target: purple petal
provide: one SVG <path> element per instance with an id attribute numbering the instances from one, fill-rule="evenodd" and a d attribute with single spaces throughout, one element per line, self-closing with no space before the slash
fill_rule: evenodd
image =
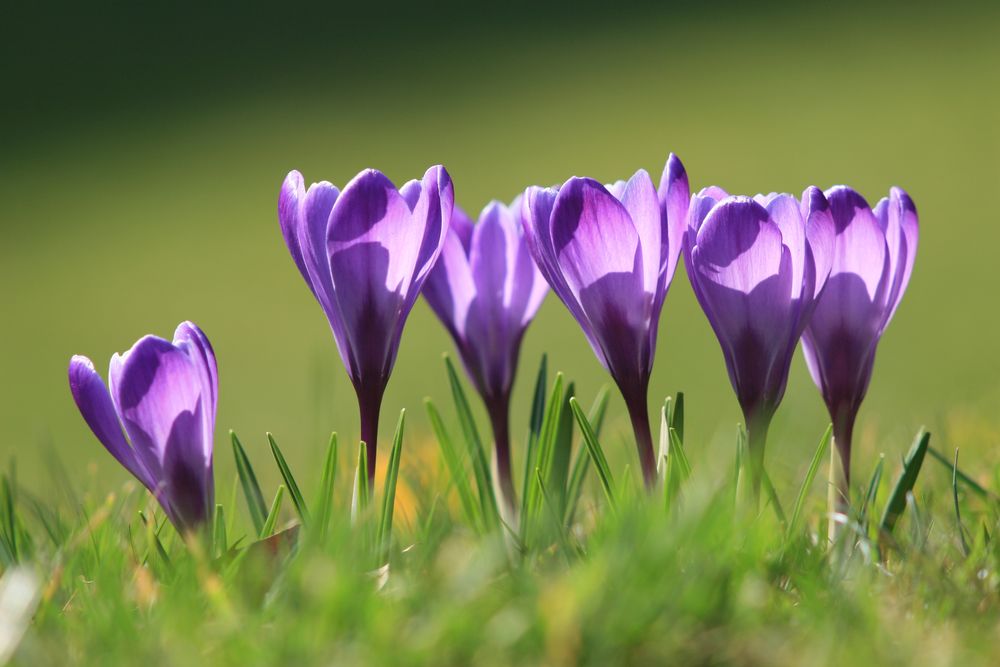
<path id="1" fill-rule="evenodd" d="M 209 470 L 211 466 L 211 443 L 203 442 L 206 435 L 204 410 L 207 402 L 214 400 L 204 385 L 205 368 L 194 362 L 187 352 L 158 337 L 146 335 L 114 363 L 112 395 L 136 454 L 154 479 L 163 480 L 163 464 L 168 448 L 183 442 L 184 451 L 193 469 Z"/>
<path id="2" fill-rule="evenodd" d="M 640 168 L 622 188 L 620 195 L 614 195 L 619 199 L 626 210 L 638 235 L 642 257 L 643 275 L 643 283 L 645 291 L 654 295 L 659 287 L 661 273 L 664 267 L 662 248 L 665 242 L 662 215 L 656 190 L 648 173 Z"/>
<path id="3" fill-rule="evenodd" d="M 666 232 L 663 236 L 662 262 L 665 266 L 664 284 L 669 285 L 676 270 L 683 243 L 683 238 L 687 224 L 687 217 L 690 205 L 690 187 L 685 168 L 678 157 L 671 152 L 664 169 L 658 193 Z"/>
<path id="4" fill-rule="evenodd" d="M 731 197 L 721 202 L 708 214 L 697 235 L 697 243 L 692 252 L 691 275 L 698 296 L 723 349 L 731 379 L 745 413 L 776 406 L 783 393 L 791 356 L 787 343 L 798 320 L 792 314 L 792 261 L 790 252 L 783 244 L 782 234 L 761 205 L 746 197 Z"/>
<path id="5" fill-rule="evenodd" d="M 880 295 L 887 293 L 886 286 L 888 275 L 888 256 L 884 232 L 864 199 L 855 191 L 843 186 L 838 186 L 827 191 L 826 195 L 830 205 L 830 211 L 837 236 L 830 275 L 848 273 L 856 275 L 865 286 L 868 301 L 877 301 Z M 851 295 L 861 296 L 852 290 Z"/>
<path id="6" fill-rule="evenodd" d="M 835 227 L 828 202 L 823 192 L 814 186 L 810 186 L 803 192 L 801 208 L 802 216 L 806 223 L 806 238 L 813 264 L 815 275 L 813 297 L 817 299 L 821 292 L 831 271 L 835 249 L 836 236 Z"/>
<path id="7" fill-rule="evenodd" d="M 203 445 L 209 448 L 203 453 L 205 460 L 211 461 L 217 405 L 218 383 L 217 363 L 212 346 L 202 331 L 192 322 L 183 322 L 177 328 L 174 335 L 173 344 L 178 348 L 186 352 L 198 371 L 201 382 L 201 394 L 204 400 L 201 415 L 203 422 Z"/>
<path id="8" fill-rule="evenodd" d="M 107 387 L 89 359 L 83 356 L 72 356 L 69 367 L 69 384 L 74 399 L 82 416 L 97 438 L 120 464 L 148 488 L 155 489 L 155 482 L 136 457 L 134 452 L 126 440 Z"/>
<path id="9" fill-rule="evenodd" d="M 337 309 L 342 320 L 342 348 L 348 352 L 348 366 L 354 383 L 369 382 L 384 386 L 392 363 L 391 344 L 399 324 L 406 292 L 409 287 L 422 238 L 422 225 L 413 223 L 410 207 L 387 178 L 376 170 L 365 170 L 346 186 L 332 209 L 327 234 L 327 246 Z"/>
<path id="10" fill-rule="evenodd" d="M 887 246 L 890 257 L 890 270 L 893 282 L 888 299 L 888 306 L 882 329 L 887 326 L 900 302 L 907 286 L 913 269 L 918 243 L 918 217 L 916 208 L 908 194 L 900 188 L 894 186 L 890 192 L 885 228 Z"/>
<path id="11" fill-rule="evenodd" d="M 470 304 L 476 295 L 469 260 L 457 230 L 453 226 L 446 237 L 440 258 L 429 275 L 421 292 L 432 309 L 456 340 L 462 340 L 465 335 L 465 324 Z"/>
<path id="12" fill-rule="evenodd" d="M 799 299 L 802 294 L 806 263 L 806 240 L 805 225 L 802 218 L 799 201 L 787 194 L 772 194 L 762 199 L 771 221 L 777 225 L 782 235 L 782 243 L 790 252 L 792 272 L 791 283 L 791 299 Z M 814 283 L 810 282 L 809 296 L 812 296 Z M 810 276 L 811 282 L 814 276 Z"/>
<path id="13" fill-rule="evenodd" d="M 279 224 L 288 249 L 296 265 L 306 282 L 312 287 L 308 272 L 304 263 L 302 252 L 299 241 L 300 208 L 305 195 L 303 178 L 300 172 L 293 170 L 286 177 L 282 185 L 279 195 L 278 208 Z"/>

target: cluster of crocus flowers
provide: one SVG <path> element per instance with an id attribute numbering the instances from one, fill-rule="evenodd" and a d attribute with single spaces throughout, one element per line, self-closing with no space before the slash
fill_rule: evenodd
<path id="1" fill-rule="evenodd" d="M 749 471 L 754 497 L 759 494 L 767 430 L 785 392 L 792 356 L 829 275 L 833 250 L 834 230 L 828 202 L 820 190 L 810 187 L 800 201 L 788 194 L 759 195 L 755 197 L 729 196 L 717 186 L 703 190 L 692 198 L 685 241 L 685 256 L 692 287 L 719 341 L 748 432 Z"/>
<path id="2" fill-rule="evenodd" d="M 326 181 L 306 187 L 298 171 L 289 172 L 279 194 L 278 218 L 291 257 L 326 316 L 359 402 L 361 440 L 367 444 L 369 476 L 375 473 L 379 412 L 407 318 L 421 292 L 453 338 L 467 373 L 485 403 L 493 428 L 499 485 L 511 510 L 517 505 L 511 472 L 509 412 L 521 341 L 550 286 L 576 320 L 597 357 L 618 386 L 629 412 L 646 487 L 655 484 L 656 467 L 647 404 L 661 309 L 682 253 L 694 293 L 718 340 L 746 424 L 750 480 L 754 498 L 759 497 L 767 432 L 784 394 L 793 353 L 802 337 L 808 367 L 829 411 L 840 464 L 834 475 L 838 509 L 848 501 L 853 426 L 871 379 L 876 348 L 905 291 L 914 264 L 918 232 L 917 211 L 908 195 L 896 187 L 872 209 L 857 192 L 839 185 L 825 193 L 811 186 L 798 198 L 788 194 L 733 196 L 714 186 L 691 196 L 684 165 L 671 153 L 657 189 L 645 170 L 610 185 L 577 176 L 554 188 L 529 187 L 510 207 L 492 201 L 475 224 L 455 205 L 451 179 L 439 165 L 397 189 L 379 170 L 363 170 L 341 190 Z M 86 357 L 73 357 L 69 369 L 70 389 L 82 415 L 107 450 L 155 496 L 172 522 L 185 533 L 207 522 L 213 505 L 212 449 L 218 387 L 215 356 L 205 335 L 189 321 L 179 326 L 172 341 L 146 335 L 123 355 L 113 355 L 107 386 Z"/>
<path id="3" fill-rule="evenodd" d="M 411 180 L 398 190 L 383 173 L 372 169 L 361 172 L 340 191 L 328 182 L 315 183 L 306 190 L 301 173 L 293 170 L 285 180 L 280 193 L 278 210 L 281 229 L 293 260 L 326 315 L 342 359 L 354 387 L 359 405 L 361 438 L 367 445 L 368 473 L 374 480 L 379 415 L 384 392 L 392 371 L 405 322 L 432 267 L 438 259 L 449 228 L 454 202 L 453 186 L 446 170 L 439 165 L 429 168 L 421 180 Z"/>
<path id="4" fill-rule="evenodd" d="M 491 422 L 499 486 L 510 509 L 517 506 L 511 470 L 509 423 L 510 400 L 522 339 L 527 328 L 549 290 L 529 252 L 521 221 L 520 197 L 509 207 L 495 201 L 485 207 L 476 225 L 456 206 L 439 261 L 429 276 L 423 292 L 428 303 L 452 336 L 466 371 L 483 400 Z"/>
<path id="5" fill-rule="evenodd" d="M 214 504 L 214 487 L 212 458 L 218 387 L 217 365 L 211 345 L 199 328 L 188 321 L 178 326 L 172 341 L 149 335 L 142 338 L 127 352 L 112 356 L 107 386 L 89 358 L 74 355 L 69 366 L 69 384 L 74 399 L 82 415 L 94 434 L 114 458 L 154 495 L 173 524 L 182 532 L 194 531 L 207 521 Z"/>
<path id="6" fill-rule="evenodd" d="M 826 192 L 836 233 L 830 275 L 803 337 L 803 347 L 808 368 L 825 401 L 832 423 L 839 468 L 833 469 L 835 508 L 842 511 L 848 501 L 852 438 L 856 416 L 867 391 L 872 375 L 876 348 L 904 293 L 913 268 L 918 240 L 918 220 L 915 206 L 906 192 L 896 187 L 872 209 L 861 195 L 848 187 L 838 186 Z"/>
<path id="7" fill-rule="evenodd" d="M 594 352 L 619 387 L 631 419 L 644 479 L 648 487 L 655 483 L 656 465 L 649 422 L 647 396 L 654 355 L 660 312 L 679 257 L 689 194 L 687 176 L 679 160 L 672 154 L 666 164 L 659 194 L 646 170 L 637 171 L 629 180 L 606 186 L 593 179 L 573 177 L 557 188 L 528 188 L 523 199 L 523 217 L 530 250 L 550 286 L 580 325 Z"/>

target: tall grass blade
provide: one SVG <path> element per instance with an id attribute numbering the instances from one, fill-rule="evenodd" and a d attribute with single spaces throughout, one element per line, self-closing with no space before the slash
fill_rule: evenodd
<path id="1" fill-rule="evenodd" d="M 907 507 L 907 494 L 913 490 L 923 462 L 929 443 L 930 433 L 921 429 L 905 458 L 902 471 L 891 493 L 880 522 L 880 534 L 891 534 L 899 518 Z"/>
<path id="2" fill-rule="evenodd" d="M 772 481 L 765 468 L 761 467 L 761 479 L 764 490 L 779 522 L 783 527 L 787 526 L 787 519 Z"/>
<path id="3" fill-rule="evenodd" d="M 533 470 L 539 470 L 546 474 L 550 468 L 550 463 L 563 403 L 563 389 L 564 377 L 562 373 L 557 373 L 547 402 L 543 424 L 536 451 Z M 540 489 L 537 484 L 537 478 L 533 471 L 531 478 L 533 482 L 523 500 L 522 523 L 522 537 L 526 527 L 536 515 L 541 505 Z"/>
<path id="4" fill-rule="evenodd" d="M 570 398 L 569 405 L 580 428 L 584 442 L 591 456 L 603 490 L 610 506 L 614 508 L 616 503 L 613 478 L 602 448 L 594 431 L 575 398 Z"/>
<path id="5" fill-rule="evenodd" d="M 450 357 L 445 354 L 445 363 L 456 410 L 469 453 L 477 486 L 484 518 L 492 528 L 499 525 L 499 510 L 492 481 L 491 469 L 471 411 L 470 405 Z"/>
<path id="6" fill-rule="evenodd" d="M 677 432 L 679 440 L 683 443 L 684 439 L 684 392 L 677 392 L 670 414 L 669 426 Z"/>
<path id="7" fill-rule="evenodd" d="M 368 461 L 367 454 L 367 443 L 362 440 L 359 444 L 359 450 L 354 483 L 351 512 L 353 523 L 366 518 L 370 498 Z"/>
<path id="8" fill-rule="evenodd" d="M 377 536 L 377 543 L 380 557 L 383 561 L 387 556 L 390 547 L 396 490 L 399 472 L 405 419 L 405 409 L 400 412 L 386 473 L 384 488 L 383 501 Z"/>
<path id="9" fill-rule="evenodd" d="M 235 463 L 245 499 L 255 531 L 259 533 L 264 523 L 267 513 L 267 508 L 258 482 L 252 466 L 241 442 L 234 430 L 229 430 Z"/>
<path id="10" fill-rule="evenodd" d="M 464 462 L 447 431 L 439 412 L 429 397 L 425 401 L 425 405 L 431 425 L 442 453 L 443 458 L 451 476 L 451 481 L 455 489 L 464 513 L 471 524 L 481 529 L 483 521 L 478 509 L 475 496 L 470 486 Z"/>
<path id="11" fill-rule="evenodd" d="M 307 506 L 296 481 L 277 443 L 272 434 L 268 432 L 267 435 L 271 450 L 280 472 L 291 497 L 293 504 L 303 523 L 307 528 L 310 524 L 310 517 Z"/>
<path id="12" fill-rule="evenodd" d="M 962 521 L 959 497 L 958 488 L 958 459 L 959 451 L 956 447 L 952 469 L 952 494 L 958 532 L 963 553 L 967 558 L 970 554 L 970 549 L 966 539 L 964 526 Z"/>
<path id="13" fill-rule="evenodd" d="M 975 493 L 981 497 L 990 499 L 994 501 L 1000 501 L 998 497 L 961 470 L 954 466 L 953 462 L 933 447 L 928 446 L 927 452 L 936 460 L 953 472 L 953 476 L 971 489 Z"/>
<path id="14" fill-rule="evenodd" d="M 580 448 L 575 458 L 567 489 L 567 507 L 565 515 L 566 525 L 572 524 L 581 497 L 586 474 L 589 468 L 591 457 L 586 446 Z M 587 416 L 588 421 L 592 426 L 596 438 L 600 438 L 610 394 L 608 386 L 604 385 L 600 390 Z"/>
<path id="15" fill-rule="evenodd" d="M 575 385 L 571 382 L 567 387 L 559 413 L 559 418 L 550 455 L 547 473 L 544 478 L 549 495 L 562 516 L 566 503 L 574 431 L 574 419 L 568 405 L 568 400 L 575 395 Z"/>
<path id="16" fill-rule="evenodd" d="M 262 529 L 258 534 L 258 539 L 265 539 L 271 536 L 274 532 L 277 521 L 280 511 L 286 487 L 283 484 L 278 487 Z"/>
<path id="17" fill-rule="evenodd" d="M 338 457 L 338 438 L 335 432 L 330 437 L 319 490 L 319 496 L 316 502 L 316 524 L 315 528 L 321 541 L 325 541 L 327 535 L 332 514 L 333 497 Z"/>
<path id="18" fill-rule="evenodd" d="M 879 459 L 874 469 L 869 481 L 859 514 L 859 525 L 861 525 L 865 535 L 868 535 L 868 520 L 875 503 L 884 468 L 884 456 L 880 455 Z"/>
<path id="19" fill-rule="evenodd" d="M 523 486 L 521 496 L 522 502 L 526 499 L 533 481 L 533 475 L 537 462 L 537 450 L 545 413 L 545 394 L 547 386 L 547 355 L 543 353 L 535 382 L 530 417 L 525 459 L 525 469 L 523 479 Z"/>
<path id="20" fill-rule="evenodd" d="M 799 490 L 786 531 L 786 539 L 790 539 L 793 535 L 805 504 L 806 499 L 823 460 L 832 438 L 832 423 L 826 429 L 818 444 Z"/>
<path id="21" fill-rule="evenodd" d="M 216 504 L 213 522 L 214 531 L 213 529 L 212 552 L 213 558 L 217 559 L 223 557 L 226 553 L 228 549 L 225 516 L 223 505 Z"/>

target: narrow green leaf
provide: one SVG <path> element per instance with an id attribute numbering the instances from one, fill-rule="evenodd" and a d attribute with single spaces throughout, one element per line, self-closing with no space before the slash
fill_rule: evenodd
<path id="1" fill-rule="evenodd" d="M 997 496 L 981 485 L 969 476 L 956 467 L 953 467 L 953 462 L 933 447 L 928 446 L 927 453 L 944 466 L 952 470 L 953 474 L 960 481 L 966 485 L 974 492 L 978 495 L 984 498 L 989 498 L 995 501 L 1000 500 Z"/>
<path id="2" fill-rule="evenodd" d="M 808 495 L 823 459 L 826 455 L 826 451 L 832 438 L 832 423 L 824 432 L 815 451 L 806 474 L 800 487 L 793 509 L 792 515 L 787 526 L 786 539 L 790 539 L 796 528 Z"/>
<path id="3" fill-rule="evenodd" d="M 543 471 L 543 474 L 549 470 L 563 403 L 563 388 L 564 378 L 562 373 L 557 373 L 547 404 L 543 425 L 537 448 L 536 460 L 534 468 Z M 541 499 L 537 483 L 533 483 L 529 488 L 527 496 L 523 499 L 522 526 L 522 534 L 525 527 L 533 519 L 541 505 Z"/>
<path id="4" fill-rule="evenodd" d="M 523 486 L 521 496 L 522 502 L 528 497 L 529 489 L 533 482 L 533 472 L 536 466 L 538 441 L 541 435 L 545 410 L 545 394 L 547 386 L 547 355 L 543 353 L 535 382 L 530 417 L 525 459 L 525 470 L 523 478 Z"/>
<path id="5" fill-rule="evenodd" d="M 316 527 L 321 541 L 326 539 L 332 514 L 333 497 L 338 456 L 338 440 L 337 435 L 334 431 L 331 435 L 329 442 L 319 489 L 319 496 L 315 505 L 316 509 Z"/>
<path id="6" fill-rule="evenodd" d="M 906 456 L 901 473 L 891 493 L 880 523 L 880 533 L 891 534 L 899 517 L 906 508 L 906 496 L 914 487 L 918 476 L 929 444 L 930 434 L 922 429 L 917 435 L 914 442 Z"/>
<path id="7" fill-rule="evenodd" d="M 580 448 L 575 458 L 567 490 L 566 525 L 572 524 L 582 494 L 583 486 L 591 458 L 586 446 Z M 591 424 L 596 438 L 600 437 L 610 393 L 608 388 L 605 384 L 599 392 L 588 414 L 588 420 Z"/>
<path id="8" fill-rule="evenodd" d="M 559 510 L 547 488 L 540 470 L 536 469 L 536 480 L 542 500 L 542 504 L 549 510 L 548 514 L 559 541 L 560 546 L 564 553 L 568 553 L 570 550 L 568 536 L 560 518 Z"/>
<path id="9" fill-rule="evenodd" d="M 483 516 L 491 527 L 499 526 L 499 510 L 493 486 L 490 466 L 471 412 L 470 405 L 454 366 L 449 357 L 445 354 L 445 362 L 456 410 L 469 453 L 474 475 L 478 489 Z"/>
<path id="10" fill-rule="evenodd" d="M 765 468 L 761 467 L 761 477 L 762 485 L 772 506 L 779 523 L 783 526 L 787 526 L 787 519 L 772 481 Z"/>
<path id="11" fill-rule="evenodd" d="M 304 525 L 308 527 L 310 523 L 310 518 L 307 506 L 291 471 L 276 441 L 271 433 L 267 433 L 267 438 L 269 442 L 271 450 L 280 472 L 291 497 L 293 504 Z"/>
<path id="12" fill-rule="evenodd" d="M 352 520 L 356 523 L 359 519 L 364 520 L 367 515 L 367 510 L 370 501 L 369 476 L 367 450 L 368 444 L 364 441 L 359 442 L 359 451 L 355 475 L 352 503 Z"/>
<path id="13" fill-rule="evenodd" d="M 859 514 L 859 523 L 863 528 L 865 534 L 867 535 L 868 531 L 868 518 L 876 500 L 884 468 L 884 456 L 881 454 L 870 478 L 862 505 Z"/>
<path id="14" fill-rule="evenodd" d="M 213 534 L 213 545 L 212 550 L 213 558 L 221 558 L 228 550 L 224 508 L 220 503 L 215 506 L 215 512 L 213 522 L 214 529 Z"/>
<path id="15" fill-rule="evenodd" d="M 594 431 L 575 398 L 571 398 L 569 404 L 580 428 L 584 441 L 590 454 L 606 497 L 611 507 L 615 507 L 614 481 L 604 453 Z"/>
<path id="16" fill-rule="evenodd" d="M 284 494 L 286 489 L 285 485 L 279 485 L 267 516 L 262 528 L 258 535 L 259 539 L 265 539 L 269 537 L 273 534 L 280 511 Z"/>
<path id="17" fill-rule="evenodd" d="M 396 489 L 398 478 L 401 456 L 405 418 L 405 409 L 400 412 L 386 473 L 382 509 L 377 536 L 377 540 L 380 556 L 384 559 L 387 555 L 390 547 Z"/>
<path id="18" fill-rule="evenodd" d="M 956 447 L 952 470 L 952 492 L 957 528 L 963 553 L 967 558 L 970 554 L 970 549 L 966 540 L 965 531 L 961 515 L 958 488 L 958 459 L 959 451 Z"/>
<path id="19" fill-rule="evenodd" d="M 241 442 L 234 431 L 230 430 L 233 454 L 244 496 L 255 530 L 259 533 L 263 525 L 267 511 L 264 499 L 252 466 Z"/>
<path id="20" fill-rule="evenodd" d="M 672 406 L 670 418 L 670 427 L 677 432 L 679 440 L 683 443 L 684 439 L 684 392 L 678 392 Z"/>
<path id="21" fill-rule="evenodd" d="M 566 501 L 574 431 L 574 419 L 568 405 L 568 400 L 575 395 L 575 384 L 570 382 L 564 395 L 557 426 L 555 432 L 547 470 L 543 478 L 552 501 L 562 514 Z"/>
<path id="22" fill-rule="evenodd" d="M 449 470 L 452 483 L 455 488 L 464 513 L 471 524 L 482 529 L 482 519 L 477 508 L 475 496 L 470 486 L 464 462 L 447 431 L 439 412 L 431 400 L 428 397 L 425 401 L 426 410 L 445 462 Z"/>

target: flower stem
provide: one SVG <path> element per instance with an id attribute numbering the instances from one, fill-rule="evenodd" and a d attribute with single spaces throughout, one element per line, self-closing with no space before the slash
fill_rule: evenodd
<path id="1" fill-rule="evenodd" d="M 848 514 L 850 509 L 850 467 L 851 453 L 855 415 L 851 410 L 841 410 L 833 419 L 833 447 L 831 452 L 830 473 L 830 483 L 828 495 L 828 509 L 833 514 Z M 830 520 L 828 528 L 828 537 L 831 542 L 836 542 L 842 525 L 836 521 Z"/>
<path id="2" fill-rule="evenodd" d="M 650 492 L 656 485 L 656 463 L 650 427 L 646 392 L 642 391 L 638 397 L 626 398 L 627 407 L 635 436 L 637 449 L 646 489 Z"/>
<path id="3" fill-rule="evenodd" d="M 361 440 L 366 443 L 367 468 L 369 485 L 369 489 L 373 491 L 377 458 L 377 450 L 378 428 L 382 397 L 385 390 L 381 389 L 376 391 L 357 388 L 357 392 L 360 416 Z"/>
<path id="4" fill-rule="evenodd" d="M 512 511 L 516 511 L 517 505 L 517 499 L 512 477 L 511 466 L 509 427 L 509 396 L 504 396 L 494 400 L 486 402 L 494 438 L 494 450 L 498 482 L 501 492 L 508 507 Z"/>
<path id="5" fill-rule="evenodd" d="M 761 415 L 748 417 L 746 423 L 748 431 L 747 448 L 748 461 L 747 466 L 750 481 L 751 499 L 754 508 L 759 507 L 760 494 L 764 470 L 764 456 L 768 431 L 770 424 L 770 416 Z"/>

